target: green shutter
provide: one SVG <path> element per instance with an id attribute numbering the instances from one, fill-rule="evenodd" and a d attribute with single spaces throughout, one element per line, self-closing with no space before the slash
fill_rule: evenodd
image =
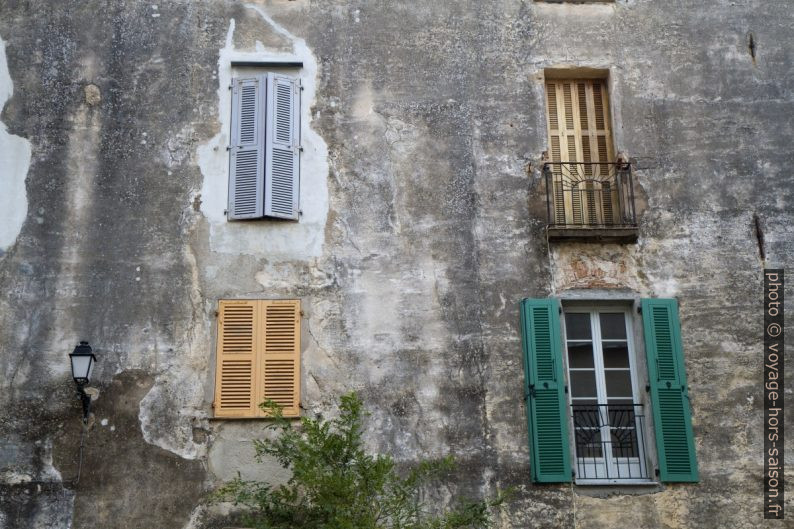
<path id="1" fill-rule="evenodd" d="M 643 299 L 641 303 L 652 406 L 661 482 L 698 482 L 698 472 L 695 451 L 679 321 L 676 299 Z"/>
<path id="2" fill-rule="evenodd" d="M 568 425 L 564 384 L 559 314 L 559 303 L 557 299 L 524 299 L 521 303 L 521 322 L 524 356 L 525 386 L 529 431 L 531 477 L 534 482 L 570 482 L 572 477 L 569 456 Z"/>

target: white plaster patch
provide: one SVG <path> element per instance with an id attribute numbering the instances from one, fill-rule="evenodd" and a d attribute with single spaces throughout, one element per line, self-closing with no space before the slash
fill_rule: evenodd
<path id="1" fill-rule="evenodd" d="M 206 445 L 197 443 L 193 440 L 191 419 L 205 419 L 199 410 L 183 407 L 178 410 L 178 416 L 168 424 L 162 423 L 166 412 L 162 409 L 165 403 L 172 405 L 188 404 L 192 402 L 201 402 L 204 379 L 190 370 L 176 380 L 168 380 L 163 376 L 158 377 L 153 387 L 141 401 L 139 407 L 139 419 L 144 440 L 148 443 L 174 453 L 185 459 L 191 460 L 203 457 L 206 453 Z M 174 372 L 176 368 L 168 371 Z"/>
<path id="2" fill-rule="evenodd" d="M 218 64 L 218 105 L 221 128 L 219 133 L 197 149 L 198 164 L 203 175 L 201 211 L 209 223 L 209 241 L 211 250 L 221 253 L 266 256 L 270 259 L 302 260 L 321 255 L 329 204 L 327 186 L 328 164 L 328 151 L 326 143 L 311 126 L 310 109 L 316 96 L 318 68 L 317 62 L 304 40 L 296 37 L 278 24 L 258 6 L 247 5 L 249 9 L 256 11 L 278 34 L 292 42 L 293 52 L 286 53 L 268 49 L 257 42 L 256 52 L 242 52 L 235 49 L 233 41 L 235 21 L 230 22 L 225 47 L 220 50 Z M 303 86 L 301 106 L 301 143 L 303 148 L 300 161 L 300 208 L 303 213 L 298 222 L 268 221 L 228 222 L 225 213 L 228 203 L 229 156 L 226 148 L 229 143 L 231 96 L 229 88 L 234 73 L 231 64 L 233 60 L 242 61 L 303 62 L 303 68 L 298 72 Z"/>
<path id="3" fill-rule="evenodd" d="M 206 346 L 209 340 L 206 322 L 202 325 L 197 322 L 187 331 L 187 341 L 170 348 L 163 354 L 156 350 L 151 355 L 158 359 L 149 369 L 159 371 L 153 386 L 139 404 L 139 421 L 143 437 L 146 442 L 172 452 L 186 459 L 202 458 L 206 455 L 207 445 L 194 440 L 193 427 L 207 428 L 206 413 L 203 407 L 204 392 L 210 370 Z M 198 319 L 202 303 L 196 258 L 187 246 L 184 255 L 191 268 L 191 302 Z M 174 354 L 174 350 L 179 350 L 180 354 Z"/>
<path id="4" fill-rule="evenodd" d="M 14 243 L 20 232 L 27 214 L 28 205 L 25 182 L 31 158 L 31 146 L 28 140 L 8 133 L 5 124 L 0 122 L 0 176 L 0 242 L 0 251 L 4 251 Z M 5 43 L 0 37 L 0 111 L 13 94 L 13 85 L 8 68 L 5 50 Z"/>

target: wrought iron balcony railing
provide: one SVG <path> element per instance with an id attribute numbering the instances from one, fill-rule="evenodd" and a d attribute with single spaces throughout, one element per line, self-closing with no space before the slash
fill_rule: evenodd
<path id="1" fill-rule="evenodd" d="M 575 444 L 575 475 L 577 480 L 614 481 L 647 481 L 651 479 L 646 459 L 645 418 L 642 404 L 572 404 Z"/>
<path id="2" fill-rule="evenodd" d="M 636 219 L 631 164 L 627 163 L 548 162 L 544 164 L 544 172 L 546 183 L 548 222 L 549 228 L 636 228 Z"/>

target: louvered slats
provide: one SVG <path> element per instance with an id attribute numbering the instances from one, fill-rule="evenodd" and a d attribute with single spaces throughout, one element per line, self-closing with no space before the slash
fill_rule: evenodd
<path id="1" fill-rule="evenodd" d="M 219 304 L 218 327 L 217 369 L 215 395 L 215 415 L 219 417 L 242 417 L 251 416 L 256 413 L 257 398 L 255 385 L 256 373 L 257 327 L 258 312 L 256 302 L 244 300 L 223 301 Z"/>
<path id="2" fill-rule="evenodd" d="M 582 79 L 578 80 L 550 80 L 546 82 L 547 121 L 549 133 L 550 155 L 552 162 L 582 162 L 589 165 L 553 166 L 556 173 L 554 180 L 554 212 L 555 222 L 560 225 L 601 224 L 612 224 L 618 221 L 611 204 L 617 202 L 617 190 L 613 187 L 604 188 L 601 181 L 610 174 L 609 164 L 613 159 L 609 124 L 608 95 L 606 83 L 603 79 Z M 565 180 L 569 188 L 564 192 L 562 184 Z"/>
<path id="3" fill-rule="evenodd" d="M 698 473 L 695 452 L 681 338 L 678 317 L 677 302 L 673 299 L 642 299 L 643 324 L 645 335 L 645 342 L 657 451 L 659 457 L 660 479 L 669 482 L 691 482 L 698 481 Z"/>
<path id="4" fill-rule="evenodd" d="M 266 171 L 265 208 L 265 215 L 296 220 L 299 214 L 298 205 L 299 182 L 298 177 L 299 155 L 299 145 L 297 145 L 299 116 L 299 86 L 296 80 L 276 74 L 268 74 L 268 101 Z"/>
<path id="5" fill-rule="evenodd" d="M 547 307 L 540 306 L 532 308 L 532 317 L 534 333 L 536 372 L 538 380 L 553 380 L 555 379 L 552 343 L 550 315 Z"/>
<path id="6" fill-rule="evenodd" d="M 562 435 L 562 421 L 560 417 L 560 409 L 556 390 L 542 390 L 536 390 L 534 401 L 534 416 L 537 428 L 544 433 L 538 436 L 538 452 L 544 455 L 538 458 L 539 472 L 544 475 L 565 474 L 565 465 L 568 446 L 560 442 Z"/>
<path id="7" fill-rule="evenodd" d="M 299 416 L 300 383 L 300 302 L 296 300 L 226 300 L 219 303 L 217 366 L 215 400 L 215 416 L 222 417 L 252 418 L 267 416 L 258 406 L 266 399 L 271 399 L 283 407 L 284 417 Z"/>
<path id="8" fill-rule="evenodd" d="M 692 470 L 687 438 L 687 429 L 683 420 L 663 420 L 661 424 L 662 434 L 665 444 L 665 460 L 667 471 L 671 473 L 686 474 Z M 677 418 L 684 417 L 683 401 L 680 389 L 668 389 L 660 388 L 658 392 L 658 405 L 660 414 L 664 417 L 673 417 Z"/>
<path id="9" fill-rule="evenodd" d="M 264 162 L 265 150 L 263 114 L 264 116 L 265 88 L 264 76 L 254 78 L 233 80 L 232 99 L 232 112 L 230 146 L 229 194 L 228 215 L 229 220 L 257 218 L 264 214 Z"/>
<path id="10" fill-rule="evenodd" d="M 672 332 L 670 328 L 670 323 L 667 307 L 657 306 L 652 309 L 653 330 L 656 342 L 657 376 L 658 380 L 672 380 L 677 382 L 676 377 L 676 373 L 675 360 L 672 341 Z"/>
<path id="11" fill-rule="evenodd" d="M 276 133 L 276 141 L 285 144 L 292 144 L 292 122 L 293 118 L 292 105 L 292 87 L 290 83 L 276 82 L 276 98 L 275 111 L 277 116 L 275 129 Z"/>
<path id="12" fill-rule="evenodd" d="M 269 302 L 265 309 L 265 331 L 263 365 L 264 372 L 263 379 L 263 393 L 265 399 L 271 399 L 284 407 L 284 416 L 293 416 L 298 415 L 298 394 L 299 378 L 298 374 L 300 310 L 299 302 L 279 301 Z"/>
<path id="13" fill-rule="evenodd" d="M 249 84 L 241 86 L 240 125 L 240 143 L 247 144 L 255 142 L 257 125 L 256 123 L 257 115 L 257 86 L 253 84 Z"/>
<path id="14" fill-rule="evenodd" d="M 562 359 L 558 299 L 524 299 L 521 303 L 521 323 L 525 373 L 525 390 L 527 398 L 527 410 L 530 438 L 531 471 L 533 482 L 566 482 L 571 480 L 570 461 L 568 447 L 567 419 L 562 380 Z"/>
<path id="15" fill-rule="evenodd" d="M 218 401 L 218 407 L 222 410 L 226 411 L 231 410 L 244 410 L 248 411 L 252 408 L 254 397 L 252 383 L 254 374 L 253 369 L 253 364 L 251 360 L 222 360 L 221 365 L 220 398 Z"/>
<path id="16" fill-rule="evenodd" d="M 295 364 L 293 360 L 272 360 L 265 358 L 265 374 L 264 395 L 265 399 L 271 399 L 280 405 L 289 408 L 295 407 L 294 398 L 294 393 Z"/>
<path id="17" fill-rule="evenodd" d="M 247 304 L 245 305 L 233 305 L 225 306 L 222 316 L 223 318 L 223 328 L 221 336 L 223 350 L 225 354 L 238 353 L 244 353 L 253 354 L 254 350 L 254 309 L 253 305 Z"/>
<path id="18" fill-rule="evenodd" d="M 293 212 L 292 193 L 293 186 L 294 158 L 293 153 L 288 150 L 274 148 L 272 156 L 271 189 L 272 190 L 271 205 L 272 211 L 280 214 L 284 216 L 292 216 Z"/>

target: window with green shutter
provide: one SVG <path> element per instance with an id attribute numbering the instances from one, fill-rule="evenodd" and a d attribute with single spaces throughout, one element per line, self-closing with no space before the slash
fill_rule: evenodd
<path id="1" fill-rule="evenodd" d="M 526 299 L 521 302 L 521 319 L 532 480 L 539 483 L 569 482 L 573 476 L 578 484 L 612 484 L 652 482 L 657 479 L 667 482 L 697 481 L 697 470 L 676 301 L 667 299 L 646 299 L 641 302 L 641 320 L 634 332 L 632 303 L 565 302 L 552 299 Z M 636 353 L 637 343 L 645 343 L 646 367 Z M 658 461 L 651 458 L 655 439 Z M 643 337 L 637 336 L 641 324 Z"/>

